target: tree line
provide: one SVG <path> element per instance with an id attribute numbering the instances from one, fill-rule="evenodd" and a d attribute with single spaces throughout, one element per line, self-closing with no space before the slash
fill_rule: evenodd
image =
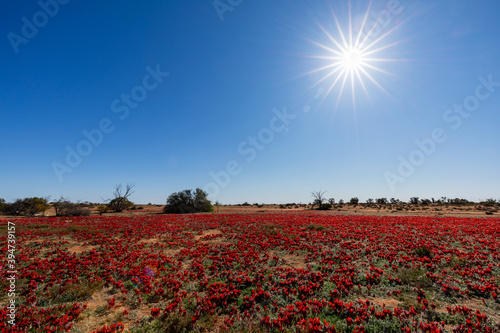
<path id="1" fill-rule="evenodd" d="M 477 203 L 461 198 L 452 198 L 442 197 L 438 199 L 433 198 L 429 199 L 421 199 L 418 197 L 411 197 L 407 203 L 413 205 L 418 205 L 425 206 L 435 204 L 459 206 L 473 205 Z M 319 190 L 311 193 L 313 199 L 312 206 L 319 210 L 326 210 L 332 208 L 336 203 L 335 199 L 326 197 L 326 192 Z M 407 202 L 394 198 L 389 199 L 385 198 L 368 198 L 364 204 L 368 206 L 377 204 L 378 205 L 389 205 L 404 204 Z M 500 200 L 496 200 L 491 198 L 479 202 L 479 204 L 486 206 L 496 206 L 500 205 Z M 358 197 L 353 197 L 346 203 L 342 199 L 338 201 L 338 205 L 348 204 L 355 206 L 361 203 Z"/>
<path id="2" fill-rule="evenodd" d="M 129 198 L 134 192 L 135 185 L 131 184 L 124 186 L 120 184 L 114 187 L 113 198 L 109 199 L 102 199 L 105 204 L 99 204 L 72 202 L 68 199 L 61 196 L 57 201 L 49 202 L 50 197 L 30 197 L 22 199 L 18 199 L 11 203 L 7 203 L 4 199 L 0 198 L 0 213 L 13 216 L 24 216 L 31 217 L 37 215 L 45 216 L 46 211 L 52 206 L 54 208 L 56 216 L 89 216 L 93 207 L 97 206 L 97 211 L 101 214 L 109 212 L 120 212 L 136 208 L 135 205 Z M 167 214 L 178 214 L 204 212 L 213 212 L 213 207 L 209 199 L 207 199 L 208 193 L 198 188 L 173 193 L 168 197 L 163 212 Z"/>

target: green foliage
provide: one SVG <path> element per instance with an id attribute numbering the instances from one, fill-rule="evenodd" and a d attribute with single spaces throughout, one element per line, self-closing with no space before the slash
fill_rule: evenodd
<path id="1" fill-rule="evenodd" d="M 497 205 L 499 203 L 494 199 L 491 198 L 484 201 L 481 201 L 480 204 L 487 207 L 492 207 Z"/>
<path id="2" fill-rule="evenodd" d="M 396 318 L 380 319 L 374 318 L 372 316 L 364 326 L 366 333 L 376 333 L 380 332 L 389 333 L 397 333 L 401 332 L 404 325 Z"/>
<path id="3" fill-rule="evenodd" d="M 57 285 L 49 289 L 45 292 L 37 297 L 38 306 L 46 306 L 71 302 L 78 302 L 85 301 L 91 297 L 95 293 L 103 288 L 104 283 L 99 281 L 94 281 L 92 282 L 83 283 L 75 284 L 70 284 L 65 286 Z"/>
<path id="4" fill-rule="evenodd" d="M 431 287 L 433 284 L 432 280 L 428 277 L 424 271 L 418 269 L 412 268 L 406 268 L 399 271 L 398 274 L 399 279 L 405 284 L 416 287 L 425 288 Z"/>
<path id="5" fill-rule="evenodd" d="M 352 198 L 351 198 L 349 203 L 352 205 L 358 205 L 359 201 L 358 197 L 354 197 Z"/>
<path id="6" fill-rule="evenodd" d="M 388 202 L 387 198 L 377 198 L 376 201 L 377 204 L 387 204 Z"/>
<path id="7" fill-rule="evenodd" d="M 472 204 L 474 204 L 473 203 L 465 199 L 454 198 L 456 199 L 451 199 L 447 201 L 452 205 L 459 206 L 467 205 Z"/>
<path id="8" fill-rule="evenodd" d="M 432 258 L 432 254 L 431 250 L 427 247 L 426 246 L 422 246 L 416 249 L 415 250 L 415 255 L 419 256 L 420 257 L 425 257 Z"/>
<path id="9" fill-rule="evenodd" d="M 135 204 L 128 199 L 134 192 L 133 190 L 134 186 L 133 184 L 127 184 L 124 189 L 121 184 L 114 186 L 114 193 L 113 191 L 114 198 L 108 204 L 108 208 L 116 212 L 121 212 L 124 210 L 130 209 Z"/>
<path id="10" fill-rule="evenodd" d="M 104 213 L 108 212 L 109 208 L 107 205 L 99 205 L 97 208 L 98 211 L 101 216 Z"/>
<path id="11" fill-rule="evenodd" d="M 169 196 L 167 200 L 167 203 L 164 209 L 164 213 L 171 214 L 181 214 L 203 212 L 209 212 L 214 211 L 211 202 L 207 199 L 208 193 L 198 188 L 194 190 L 186 190 L 174 193 Z"/>
<path id="12" fill-rule="evenodd" d="M 68 200 L 61 197 L 58 201 L 53 204 L 56 212 L 56 216 L 69 216 L 67 217 L 76 216 L 90 216 L 90 210 L 83 205 L 85 204 L 73 203 Z"/>
<path id="13" fill-rule="evenodd" d="M 121 212 L 130 208 L 134 206 L 134 203 L 130 201 L 125 197 L 117 197 L 113 199 L 108 203 L 108 208 L 113 211 L 117 212 Z"/>
<path id="14" fill-rule="evenodd" d="M 163 314 L 154 320 L 150 317 L 143 318 L 138 327 L 131 328 L 129 332 L 142 333 L 149 333 L 164 332 L 179 333 L 202 332 L 210 332 L 214 331 L 216 321 L 215 317 L 210 316 L 207 314 L 203 315 L 196 323 L 192 320 L 194 312 L 190 311 L 185 315 L 179 313 Z"/>
<path id="15" fill-rule="evenodd" d="M 24 216 L 33 216 L 38 213 L 43 213 L 50 207 L 47 201 L 48 200 L 44 198 L 34 197 L 30 197 L 32 198 L 18 199 L 13 203 L 5 204 L 4 211 L 7 215 Z"/>
<path id="16" fill-rule="evenodd" d="M 421 204 L 426 206 L 431 204 L 432 202 L 431 200 L 427 199 L 422 199 L 420 200 Z"/>
<path id="17" fill-rule="evenodd" d="M 315 224 L 311 224 L 307 226 L 307 229 L 312 230 L 322 231 L 328 229 L 323 225 Z"/>
<path id="18" fill-rule="evenodd" d="M 317 209 L 322 210 L 330 210 L 332 207 L 333 206 L 329 203 L 324 203 Z"/>
<path id="19" fill-rule="evenodd" d="M 410 203 L 416 205 L 418 205 L 419 201 L 419 197 L 413 197 L 411 198 L 410 199 Z"/>

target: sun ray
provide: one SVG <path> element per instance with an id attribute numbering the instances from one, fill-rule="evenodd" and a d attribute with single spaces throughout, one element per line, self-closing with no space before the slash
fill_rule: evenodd
<path id="1" fill-rule="evenodd" d="M 317 86 L 319 84 L 333 75 L 337 72 L 343 70 L 342 67 L 339 66 L 333 70 L 328 74 L 321 79 L 312 86 L 313 87 Z"/>
<path id="2" fill-rule="evenodd" d="M 340 98 L 344 89 L 346 80 L 347 80 L 349 70 L 346 70 L 344 76 L 339 93 L 337 98 L 336 107 L 337 108 L 340 101 Z"/>
<path id="3" fill-rule="evenodd" d="M 336 46 L 341 50 L 343 49 L 342 45 L 336 40 L 331 35 L 322 25 L 317 22 L 316 23 L 318 26 L 322 31 L 334 44 Z"/>
<path id="4" fill-rule="evenodd" d="M 350 77 L 351 81 L 351 92 L 353 107 L 354 113 L 356 109 L 355 96 L 355 92 L 354 79 L 354 75 L 351 73 Z M 352 72 L 353 70 L 350 71 Z"/>
<path id="5" fill-rule="evenodd" d="M 323 96 L 321 103 L 323 102 L 333 89 L 336 85 L 338 81 L 342 78 L 342 76 L 344 73 L 345 69 L 342 69 L 342 72 L 338 75 L 334 81 L 330 86 L 329 88 Z M 341 69 L 341 67 L 338 68 Z M 313 87 L 315 86 L 314 84 Z"/>
<path id="6" fill-rule="evenodd" d="M 402 25 L 406 23 L 409 20 L 404 20 L 399 24 L 395 26 L 391 29 L 375 40 L 367 46 L 362 49 L 366 50 L 370 49 L 373 46 L 380 42 L 395 31 L 395 30 L 399 29 Z"/>
<path id="7" fill-rule="evenodd" d="M 352 38 L 352 21 L 351 6 L 351 2 L 348 3 L 348 7 L 349 15 L 348 13 L 349 21 L 349 46 L 351 46 L 353 45 Z"/>
<path id="8" fill-rule="evenodd" d="M 369 68 L 371 69 L 387 75 L 390 76 L 394 77 L 398 77 L 398 76 L 394 74 L 377 67 L 369 64 L 365 64 L 364 66 Z"/>
<path id="9" fill-rule="evenodd" d="M 401 41 L 398 41 L 396 42 L 382 46 L 376 49 L 369 51 L 365 51 L 365 49 L 363 49 L 363 52 L 364 56 L 367 56 L 384 50 L 390 48 L 399 44 L 401 44 Z"/>
<path id="10" fill-rule="evenodd" d="M 326 50 L 338 55 L 342 55 L 343 48 L 341 48 L 340 44 L 337 44 L 339 48 L 341 51 L 336 50 L 326 46 L 320 43 L 311 40 L 309 41 L 316 45 Z"/>
<path id="11" fill-rule="evenodd" d="M 347 49 L 349 46 L 349 45 L 346 40 L 342 29 L 335 13 L 333 12 L 335 22 L 340 35 L 342 40 L 344 44 L 344 46 L 343 50 Z"/>
<path id="12" fill-rule="evenodd" d="M 356 47 L 360 47 L 359 42 L 360 39 L 362 35 L 366 22 L 368 18 L 372 3 L 372 0 L 370 0 L 367 11 L 366 12 L 364 16 L 363 21 L 360 28 L 355 44 Z"/>
<path id="13" fill-rule="evenodd" d="M 359 80 L 364 92 L 369 99 L 369 97 L 368 92 L 359 72 L 359 69 L 355 69 L 356 76 L 358 77 L 358 81 Z"/>
<path id="14" fill-rule="evenodd" d="M 406 21 L 397 24 L 383 33 L 381 25 L 376 23 L 365 33 L 373 0 L 370 0 L 366 11 L 363 16 L 359 30 L 354 32 L 351 1 L 348 4 L 347 27 L 343 28 L 336 12 L 331 8 L 334 26 L 333 31 L 329 31 L 316 21 L 316 23 L 329 41 L 326 45 L 316 41 L 309 40 L 326 53 L 310 57 L 330 62 L 330 63 L 307 72 L 307 74 L 326 72 L 311 88 L 331 78 L 332 82 L 323 96 L 322 102 L 334 89 L 338 89 L 335 108 L 337 108 L 344 92 L 351 92 L 352 104 L 355 112 L 357 95 L 356 88 L 359 84 L 369 101 L 368 87 L 365 81 L 369 82 L 374 85 L 384 93 L 390 96 L 386 89 L 379 83 L 372 73 L 378 73 L 390 76 L 398 77 L 385 69 L 375 65 L 375 63 L 380 64 L 408 60 L 379 57 L 380 54 L 397 45 L 401 44 L 401 41 L 387 43 L 388 37 Z"/>
<path id="15" fill-rule="evenodd" d="M 365 76 L 371 81 L 382 91 L 387 95 L 390 96 L 390 94 L 374 79 L 364 68 L 360 68 L 360 72 L 361 70 Z"/>

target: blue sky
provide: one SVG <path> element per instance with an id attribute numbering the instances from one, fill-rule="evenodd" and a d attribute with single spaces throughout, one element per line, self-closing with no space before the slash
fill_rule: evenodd
<path id="1" fill-rule="evenodd" d="M 74 201 L 100 201 L 111 196 L 114 184 L 135 183 L 132 200 L 139 203 L 164 203 L 169 193 L 197 186 L 208 190 L 211 199 L 226 203 L 254 203 L 311 202 L 311 190 L 326 190 L 326 196 L 334 199 L 393 197 L 407 201 L 411 197 L 463 197 L 473 200 L 499 198 L 500 86 L 500 40 L 497 1 L 448 1 L 374 0 L 365 26 L 372 24 L 371 41 L 376 41 L 370 59 L 393 59 L 389 61 L 370 62 L 385 72 L 364 67 L 373 80 L 361 74 L 367 93 L 355 76 L 354 103 L 349 79 L 339 98 L 342 79 L 327 94 L 339 71 L 317 84 L 329 71 L 313 71 L 338 60 L 319 58 L 333 54 L 318 44 L 337 49 L 324 31 L 343 44 L 334 19 L 348 36 L 349 26 L 349 1 L 340 1 L 147 1 L 40 1 L 4 3 L 0 24 L 3 37 L 0 46 L 0 96 L 2 153 L 0 161 L 0 196 L 9 201 L 29 196 L 67 197 Z M 356 38 L 368 6 L 368 1 L 351 1 L 352 32 Z M 452 106 L 465 104 L 467 109 L 460 114 Z M 85 137 L 84 130 L 94 135 L 92 140 Z"/>

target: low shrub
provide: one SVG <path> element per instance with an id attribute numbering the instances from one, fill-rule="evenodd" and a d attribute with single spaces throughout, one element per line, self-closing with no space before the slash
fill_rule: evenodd
<path id="1" fill-rule="evenodd" d="M 417 248 L 414 250 L 415 254 L 416 255 L 420 257 L 425 257 L 432 258 L 432 254 L 431 250 L 427 247 L 426 246 L 422 246 L 418 248 Z"/>

